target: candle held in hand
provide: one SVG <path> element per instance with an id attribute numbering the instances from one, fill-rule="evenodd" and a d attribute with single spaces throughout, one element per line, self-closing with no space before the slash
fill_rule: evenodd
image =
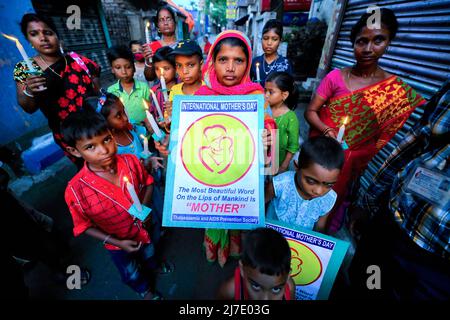
<path id="1" fill-rule="evenodd" d="M 142 211 L 142 206 L 140 201 L 138 197 L 134 187 L 129 181 L 127 177 L 125 176 L 123 179 L 125 183 L 125 185 L 129 194 L 132 199 L 134 205 L 138 211 Z"/>
<path id="2" fill-rule="evenodd" d="M 147 104 L 145 100 L 143 100 L 144 106 L 146 110 L 146 116 L 151 126 L 153 131 L 156 136 L 161 137 L 162 137 L 162 133 L 157 124 L 154 118 L 150 112 L 149 112 Z"/>
<path id="3" fill-rule="evenodd" d="M 145 30 L 145 34 L 146 42 L 147 44 L 151 42 L 150 37 L 150 22 L 148 21 L 147 20 Z"/>
<path id="4" fill-rule="evenodd" d="M 256 76 L 257 82 L 260 82 L 261 81 L 260 78 L 259 63 L 256 63 Z"/>
<path id="5" fill-rule="evenodd" d="M 147 154 L 149 153 L 148 142 L 147 136 L 146 138 L 142 133 L 140 136 L 142 138 L 143 142 L 144 150 L 143 152 Z"/>
<path id="6" fill-rule="evenodd" d="M 164 76 L 164 69 L 162 68 L 160 68 L 160 72 L 161 74 L 160 79 L 161 89 L 162 93 L 163 91 L 164 101 L 168 101 L 168 96 L 166 82 Z"/>
<path id="7" fill-rule="evenodd" d="M 152 97 L 153 102 L 157 110 L 159 118 L 162 122 L 162 119 L 164 119 L 164 117 L 160 106 L 156 96 L 153 90 L 150 89 L 150 93 Z"/>
<path id="8" fill-rule="evenodd" d="M 345 132 L 345 126 L 348 122 L 349 117 L 347 116 L 346 116 L 343 121 L 343 123 L 339 129 L 339 131 L 336 140 L 341 143 L 343 139 Z"/>

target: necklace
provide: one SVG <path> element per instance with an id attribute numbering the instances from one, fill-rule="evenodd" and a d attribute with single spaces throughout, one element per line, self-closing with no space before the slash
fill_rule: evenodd
<path id="1" fill-rule="evenodd" d="M 263 70 L 266 75 L 268 75 L 272 70 L 274 68 L 269 65 L 271 64 L 268 64 L 269 69 L 270 70 L 266 71 L 266 60 L 264 56 L 263 57 Z M 277 54 L 275 59 L 272 62 L 272 63 L 276 61 L 278 58 L 278 54 Z"/>
<path id="2" fill-rule="evenodd" d="M 44 64 L 56 75 L 61 78 L 62 78 L 62 76 L 53 70 L 44 59 L 40 54 L 39 57 Z M 65 56 L 63 56 L 63 57 L 65 61 L 65 65 L 64 70 L 66 69 L 67 65 L 67 61 Z"/>
<path id="3" fill-rule="evenodd" d="M 126 136 L 130 143 L 129 145 L 131 149 L 134 149 L 133 141 L 129 135 L 127 134 L 129 133 L 125 133 Z M 117 145 L 123 147 L 125 147 L 125 145 L 123 145 L 116 141 Z"/>

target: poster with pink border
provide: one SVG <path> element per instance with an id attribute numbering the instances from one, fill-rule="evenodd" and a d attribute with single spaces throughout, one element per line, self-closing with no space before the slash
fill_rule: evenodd
<path id="1" fill-rule="evenodd" d="M 174 96 L 173 109 L 169 148 L 170 152 L 168 161 L 163 218 L 163 226 L 226 229 L 251 229 L 264 225 L 264 172 L 262 138 L 264 110 L 264 101 L 263 94 L 257 95 L 227 96 Z"/>

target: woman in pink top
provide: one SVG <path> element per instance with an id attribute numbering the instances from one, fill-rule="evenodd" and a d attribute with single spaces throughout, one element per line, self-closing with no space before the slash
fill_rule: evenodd
<path id="1" fill-rule="evenodd" d="M 331 71 L 322 81 L 306 112 L 305 116 L 311 127 L 311 136 L 322 134 L 339 139 L 338 130 L 345 123 L 345 133 L 342 138 L 342 144 L 345 150 L 345 163 L 337 183 L 332 187 L 338 195 L 336 203 L 329 216 L 327 229 L 327 233 L 334 233 L 339 230 L 344 220 L 345 212 L 349 202 L 345 201 L 353 182 L 357 179 L 374 155 L 394 136 L 417 106 L 422 104 L 426 101 L 408 85 L 396 76 L 389 73 L 379 67 L 378 62 L 395 36 L 398 26 L 396 17 L 391 10 L 385 8 L 381 10 L 381 24 L 379 29 L 367 27 L 370 14 L 364 14 L 354 26 L 350 36 L 353 46 L 356 64 L 351 67 Z"/>

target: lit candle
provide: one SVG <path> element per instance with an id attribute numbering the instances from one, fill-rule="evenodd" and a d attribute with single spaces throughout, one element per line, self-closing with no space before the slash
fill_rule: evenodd
<path id="1" fill-rule="evenodd" d="M 124 108 L 124 111 L 127 117 L 129 122 L 131 123 L 131 120 L 127 111 L 122 97 L 119 98 L 119 99 L 122 104 Z"/>
<path id="2" fill-rule="evenodd" d="M 144 106 L 146 110 L 146 116 L 151 126 L 153 131 L 158 137 L 162 137 L 162 133 L 157 124 L 154 118 L 148 110 L 148 108 L 147 104 L 145 100 L 143 100 Z"/>
<path id="3" fill-rule="evenodd" d="M 129 194 L 131 196 L 133 203 L 138 211 L 142 211 L 142 206 L 140 201 L 137 195 L 134 187 L 129 181 L 127 177 L 125 176 L 123 179 L 124 181 Z"/>
<path id="4" fill-rule="evenodd" d="M 345 131 L 345 126 L 348 122 L 349 117 L 347 116 L 346 116 L 343 121 L 343 123 L 339 129 L 337 137 L 337 141 L 341 143 L 343 139 Z"/>
<path id="5" fill-rule="evenodd" d="M 151 42 L 150 39 L 150 23 L 148 20 L 146 23 L 145 31 L 146 43 L 150 43 Z"/>
<path id="6" fill-rule="evenodd" d="M 256 72 L 257 82 L 260 82 L 261 81 L 260 78 L 259 63 L 256 63 Z"/>
<path id="7" fill-rule="evenodd" d="M 28 56 L 23 47 L 17 38 L 11 36 L 5 35 L 7 34 L 2 33 L 3 36 L 8 39 L 15 42 L 16 44 L 16 46 L 25 62 L 28 68 L 30 73 L 35 72 L 36 70 L 32 65 L 32 64 Z"/>
<path id="8" fill-rule="evenodd" d="M 164 76 L 164 69 L 162 68 L 160 68 L 161 78 L 160 76 L 161 89 L 162 93 L 163 91 L 164 101 L 168 101 L 167 87 L 166 84 Z"/>
<path id="9" fill-rule="evenodd" d="M 164 117 L 160 106 L 156 96 L 153 90 L 150 89 L 150 91 L 152 98 L 154 104 L 156 108 L 160 119 L 163 119 Z"/>
<path id="10" fill-rule="evenodd" d="M 148 144 L 148 140 L 146 136 L 145 138 L 145 135 L 141 134 L 140 136 L 143 140 L 144 151 L 142 151 L 146 154 L 149 154 Z"/>

